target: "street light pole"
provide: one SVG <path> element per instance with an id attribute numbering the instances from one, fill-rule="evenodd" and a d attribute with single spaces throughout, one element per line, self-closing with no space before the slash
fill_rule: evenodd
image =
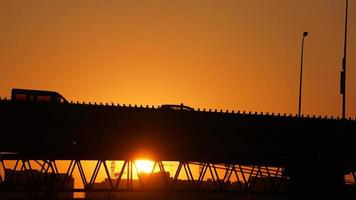
<path id="1" fill-rule="evenodd" d="M 304 49 L 304 42 L 305 38 L 308 34 L 308 32 L 303 32 L 302 42 L 301 55 L 301 59 L 300 72 L 299 89 L 299 99 L 298 114 L 299 118 L 301 115 L 301 106 L 302 90 L 302 79 L 303 65 Z"/>
<path id="2" fill-rule="evenodd" d="M 346 58 L 347 54 L 347 39 L 348 21 L 348 0 L 346 0 L 346 6 L 345 19 L 345 23 L 344 42 L 344 54 L 342 62 L 342 68 L 340 82 L 340 92 L 342 95 L 342 119 L 345 119 L 346 103 L 346 66 L 347 62 Z"/>

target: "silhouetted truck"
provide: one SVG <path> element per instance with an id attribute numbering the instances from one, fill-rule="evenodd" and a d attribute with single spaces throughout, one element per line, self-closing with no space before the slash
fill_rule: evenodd
<path id="1" fill-rule="evenodd" d="M 68 102 L 63 96 L 56 92 L 52 91 L 35 90 L 23 89 L 19 89 L 13 88 L 11 94 L 11 100 L 14 101 L 21 101 L 40 102 L 45 102 L 64 103 L 68 103 Z"/>

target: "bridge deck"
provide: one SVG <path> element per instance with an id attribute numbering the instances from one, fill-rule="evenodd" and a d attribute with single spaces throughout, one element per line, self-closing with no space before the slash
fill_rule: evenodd
<path id="1" fill-rule="evenodd" d="M 107 159 L 126 160 L 139 156 L 144 156 L 159 160 L 183 160 L 213 162 L 238 162 L 242 164 L 254 164 L 278 166 L 290 165 L 296 163 L 329 163 L 336 164 L 348 169 L 356 167 L 356 161 L 353 157 L 356 151 L 356 122 L 352 120 L 341 120 L 317 117 L 307 118 L 301 118 L 293 116 L 273 115 L 265 115 L 249 113 L 238 113 L 211 111 L 184 111 L 145 107 L 108 105 L 70 104 L 35 103 L 23 103 L 8 101 L 0 101 L 0 150 L 5 158 L 4 152 L 15 152 L 18 158 L 38 159 L 93 160 Z"/>

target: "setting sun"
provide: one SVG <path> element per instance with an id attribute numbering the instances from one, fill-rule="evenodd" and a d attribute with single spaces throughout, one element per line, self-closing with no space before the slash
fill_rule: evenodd
<path id="1" fill-rule="evenodd" d="M 135 163 L 139 174 L 140 173 L 151 173 L 153 169 L 154 165 L 154 161 L 148 160 L 136 160 Z"/>

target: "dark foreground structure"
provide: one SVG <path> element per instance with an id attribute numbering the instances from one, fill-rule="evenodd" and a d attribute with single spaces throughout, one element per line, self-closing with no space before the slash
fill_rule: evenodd
<path id="1" fill-rule="evenodd" d="M 31 161 L 40 161 L 44 173 L 56 173 L 56 160 L 71 160 L 71 166 L 82 168 L 80 160 L 96 160 L 99 167 L 103 166 L 109 175 L 106 160 L 125 160 L 123 169 L 134 171 L 134 165 L 131 161 L 143 156 L 154 160 L 162 173 L 163 180 L 167 182 L 166 192 L 172 190 L 175 179 L 168 181 L 161 161 L 180 161 L 179 167 L 184 170 L 192 180 L 192 189 L 199 190 L 199 178 L 196 179 L 190 175 L 189 163 L 199 163 L 204 170 L 214 174 L 217 166 L 221 166 L 226 173 L 225 177 L 216 177 L 218 191 L 223 191 L 230 173 L 241 173 L 240 166 L 254 166 L 254 177 L 271 177 L 269 169 L 279 170 L 278 175 L 293 185 L 287 192 L 292 197 L 305 196 L 306 194 L 312 199 L 328 196 L 340 199 L 345 190 L 344 175 L 356 171 L 356 122 L 350 119 L 342 120 L 317 116 L 298 117 L 289 115 L 222 111 L 218 110 L 170 109 L 170 106 L 154 107 L 134 105 L 71 103 L 65 101 L 45 102 L 0 100 L 0 141 L 1 163 L 5 160 L 14 160 L 29 167 Z M 95 170 L 89 181 L 85 179 L 83 191 L 91 191 L 95 180 Z M 110 190 L 120 190 L 113 181 Z M 240 181 L 245 184 L 248 180 Z"/>

